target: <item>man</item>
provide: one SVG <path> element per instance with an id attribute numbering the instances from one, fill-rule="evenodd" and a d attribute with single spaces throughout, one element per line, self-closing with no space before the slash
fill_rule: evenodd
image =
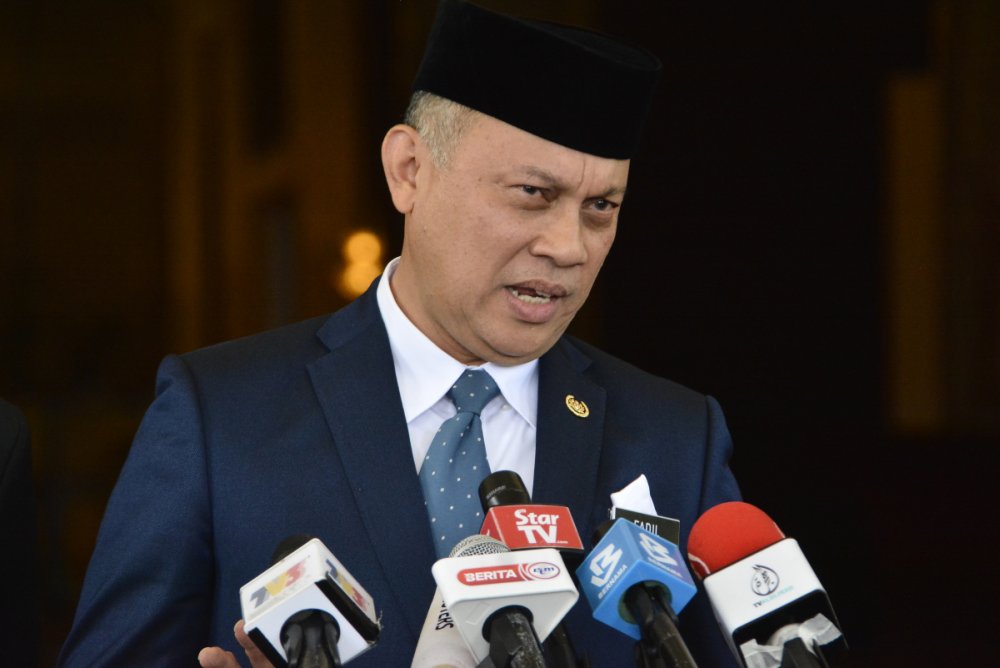
<path id="1" fill-rule="evenodd" d="M 449 387 L 465 374 L 486 372 L 500 391 L 471 421 L 485 438 L 482 455 L 491 470 L 514 469 L 524 478 L 536 502 L 568 505 L 586 539 L 607 515 L 609 495 L 645 472 L 658 510 L 681 520 L 684 536 L 701 511 L 739 494 L 727 464 L 732 444 L 715 401 L 647 374 L 563 334 L 586 299 L 615 236 L 631 156 L 660 65 L 651 55 L 602 37 L 564 27 L 524 22 L 450 0 L 442 4 L 417 81 L 407 123 L 388 130 L 381 155 L 392 200 L 404 217 L 404 250 L 366 295 L 336 314 L 163 361 L 156 394 L 110 501 L 74 625 L 61 659 L 63 665 L 146 665 L 200 660 L 203 666 L 233 665 L 245 648 L 256 666 L 263 660 L 237 626 L 236 643 L 230 629 L 239 616 L 238 588 L 267 567 L 273 547 L 291 533 L 319 536 L 374 598 L 384 629 L 376 647 L 351 662 L 360 666 L 408 666 L 435 588 L 429 567 L 454 544 L 436 521 L 432 464 L 439 424 L 464 414 L 459 400 L 448 397 Z M 591 620 L 584 600 L 568 616 L 571 637 L 596 667 L 631 665 L 633 641 Z M 697 658 L 714 667 L 731 661 L 703 600 L 684 613 L 683 631 Z"/>

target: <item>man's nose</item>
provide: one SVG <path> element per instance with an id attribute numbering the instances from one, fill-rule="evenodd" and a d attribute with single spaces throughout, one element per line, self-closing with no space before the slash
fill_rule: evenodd
<path id="1" fill-rule="evenodd" d="M 562 206 L 556 208 L 548 218 L 531 246 L 531 251 L 534 255 L 550 257 L 557 266 L 572 266 L 585 263 L 588 255 L 583 236 L 583 222 L 581 216 L 581 212 L 572 206 Z"/>

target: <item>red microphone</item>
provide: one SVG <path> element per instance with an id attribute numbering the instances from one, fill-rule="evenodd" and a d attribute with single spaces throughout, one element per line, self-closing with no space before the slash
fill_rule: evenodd
<path id="1" fill-rule="evenodd" d="M 688 542 L 688 555 L 693 570 L 703 579 L 710 574 L 784 539 L 785 535 L 768 515 L 751 504 L 736 501 L 722 503 L 706 511 L 692 527 Z"/>
<path id="2" fill-rule="evenodd" d="M 755 506 L 741 502 L 726 502 L 718 505 L 705 512 L 692 527 L 688 543 L 688 557 L 694 571 L 701 578 L 717 618 L 736 656 L 746 665 L 771 665 L 762 658 L 767 657 L 784 665 L 827 667 L 831 660 L 846 649 L 846 642 L 826 593 L 795 540 L 786 537 L 771 518 Z"/>

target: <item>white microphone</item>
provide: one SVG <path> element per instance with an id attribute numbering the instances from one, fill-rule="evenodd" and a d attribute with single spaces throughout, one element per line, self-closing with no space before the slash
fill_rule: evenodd
<path id="1" fill-rule="evenodd" d="M 709 509 L 696 522 L 690 531 L 688 551 L 692 569 L 700 576 L 718 621 L 735 656 L 748 668 L 762 668 L 773 665 L 830 666 L 847 650 L 846 641 L 825 590 L 794 539 L 787 538 L 770 517 L 754 506 L 741 502 L 726 502 Z"/>
<path id="2" fill-rule="evenodd" d="M 411 668 L 475 668 L 478 664 L 455 625 L 454 621 L 439 591 L 436 590 L 418 640 Z"/>
<path id="3" fill-rule="evenodd" d="M 537 657 L 535 665 L 545 666 L 537 643 L 544 640 L 574 605 L 579 595 L 558 551 L 554 549 L 523 550 L 512 553 L 502 542 L 484 535 L 473 535 L 459 542 L 452 551 L 451 557 L 438 560 L 432 568 L 432 573 L 456 627 L 477 661 L 482 661 L 493 654 L 493 664 L 508 665 L 501 657 L 519 653 L 529 657 Z"/>
<path id="4" fill-rule="evenodd" d="M 239 589 L 246 632 L 276 668 L 295 668 L 304 652 L 325 655 L 320 660 L 329 665 L 342 665 L 373 646 L 379 637 L 380 627 L 372 598 L 323 544 L 319 539 L 312 538 Z"/>

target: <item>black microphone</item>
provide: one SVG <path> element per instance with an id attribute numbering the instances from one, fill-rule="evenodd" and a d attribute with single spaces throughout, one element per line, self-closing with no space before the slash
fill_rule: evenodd
<path id="1" fill-rule="evenodd" d="M 553 507 L 532 506 L 530 495 L 520 476 L 514 471 L 497 471 L 486 477 L 479 486 L 480 501 L 486 516 L 483 533 L 500 538 L 513 550 L 549 547 L 559 549 L 568 568 L 572 571 L 580 562 L 582 554 L 582 545 L 569 509 L 563 506 Z M 589 657 L 578 658 L 564 622 L 560 621 L 543 644 L 543 650 L 550 666 L 554 668 L 590 668 Z M 499 511 L 512 506 L 531 506 L 532 510 L 543 511 L 518 513 L 513 529 Z M 545 525 L 537 527 L 531 526 L 530 518 L 545 517 Z M 537 529 L 533 534 L 527 534 L 526 529 Z M 543 533 L 541 529 L 549 529 L 548 533 Z"/>
<path id="2" fill-rule="evenodd" d="M 320 610 L 304 610 L 290 617 L 282 627 L 280 636 L 287 660 L 288 668 L 334 668 L 342 665 L 337 647 L 340 636 L 339 626 L 330 614 Z"/>
<path id="3" fill-rule="evenodd" d="M 291 554 L 311 540 L 314 537 L 306 534 L 294 534 L 284 539 L 277 545 L 270 558 L 270 566 L 274 565 Z"/>
<path id="4" fill-rule="evenodd" d="M 341 665 L 340 657 L 336 647 L 340 636 L 339 627 L 331 615 L 321 610 L 303 610 L 291 616 L 282 627 L 280 637 L 289 668 L 330 668 Z M 272 554 L 270 565 L 275 565 L 311 540 L 311 536 L 303 534 L 295 534 L 281 541 Z"/>
<path id="5" fill-rule="evenodd" d="M 381 631 L 372 598 L 353 578 L 320 540 L 303 535 L 294 535 L 281 542 L 272 556 L 272 567 L 239 589 L 247 634 L 276 668 L 337 668 L 374 645 Z"/>

